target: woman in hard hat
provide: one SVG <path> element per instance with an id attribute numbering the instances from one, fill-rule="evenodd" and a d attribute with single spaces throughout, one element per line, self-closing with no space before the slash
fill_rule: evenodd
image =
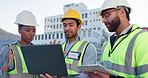
<path id="1" fill-rule="evenodd" d="M 26 74 L 28 73 L 25 62 L 24 63 L 24 59 L 21 53 L 20 47 L 18 46 L 23 45 L 34 45 L 31 42 L 33 39 L 35 35 L 36 31 L 36 26 L 38 26 L 36 20 L 35 16 L 29 11 L 23 11 L 17 15 L 15 24 L 17 24 L 19 28 L 18 27 L 18 31 L 21 36 L 21 40 L 13 43 L 3 47 L 0 53 L 0 78 L 36 78 L 32 75 L 30 74 Z M 13 46 L 13 50 L 12 48 Z"/>
<path id="2" fill-rule="evenodd" d="M 104 45 L 104 50 L 101 58 L 101 62 L 104 66 L 105 67 L 118 76 L 111 76 L 107 74 L 103 73 L 100 72 L 102 71 L 94 71 L 94 73 L 84 72 L 87 73 L 90 77 L 95 78 L 124 78 L 122 77 L 129 78 L 148 78 L 148 37 L 148 32 L 142 30 L 138 25 L 134 24 L 130 24 L 129 13 L 130 15 L 131 9 L 131 8 L 129 4 L 124 0 L 105 0 L 101 8 L 100 15 L 102 17 L 102 21 L 105 25 L 107 28 L 109 32 L 116 32 L 111 36 L 109 37 L 107 42 Z"/>

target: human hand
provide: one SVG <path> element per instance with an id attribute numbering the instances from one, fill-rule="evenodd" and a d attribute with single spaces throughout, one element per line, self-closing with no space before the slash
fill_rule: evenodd
<path id="1" fill-rule="evenodd" d="M 12 53 L 10 48 L 9 47 L 8 53 L 8 57 L 5 65 L 3 66 L 2 71 L 5 72 L 6 72 L 8 68 L 12 62 L 14 58 L 15 54 L 16 56 L 16 51 L 15 51 Z"/>
<path id="2" fill-rule="evenodd" d="M 54 42 L 50 41 L 50 44 L 58 44 L 61 42 L 59 41 L 56 43 L 56 40 L 52 41 Z"/>
<path id="3" fill-rule="evenodd" d="M 86 72 L 86 71 L 83 73 L 88 74 L 89 78 L 108 78 L 111 77 L 107 74 L 97 71 L 91 72 Z"/>
<path id="4" fill-rule="evenodd" d="M 41 77 L 46 78 L 67 78 L 65 77 L 53 77 L 50 75 L 46 73 L 45 75 L 41 74 L 40 75 Z"/>
<path id="5" fill-rule="evenodd" d="M 41 77 L 46 78 L 55 78 L 46 73 L 45 75 L 41 74 L 40 75 Z"/>

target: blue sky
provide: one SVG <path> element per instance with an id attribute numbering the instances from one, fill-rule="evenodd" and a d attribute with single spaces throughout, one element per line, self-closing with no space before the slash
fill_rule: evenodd
<path id="1" fill-rule="evenodd" d="M 49 16 L 60 15 L 58 14 L 63 14 L 63 5 L 65 5 L 71 3 L 78 3 L 82 2 L 86 5 L 88 9 L 92 9 L 101 7 L 101 3 L 102 4 L 104 0 L 0 0 L 0 28 L 1 28 L 9 32 L 16 34 L 18 34 L 17 29 L 18 29 L 17 25 L 14 24 L 17 14 L 23 10 L 27 10 L 32 11 L 35 16 L 36 16 L 37 20 L 37 21 L 40 26 L 37 27 L 37 34 L 41 34 L 44 33 L 44 18 Z M 148 15 L 148 11 L 147 6 L 148 8 L 147 1 L 145 0 L 127 0 L 133 9 L 131 14 L 130 15 L 131 21 L 129 21 L 133 24 L 139 24 L 141 28 L 142 27 L 148 27 L 148 23 L 147 21 Z"/>

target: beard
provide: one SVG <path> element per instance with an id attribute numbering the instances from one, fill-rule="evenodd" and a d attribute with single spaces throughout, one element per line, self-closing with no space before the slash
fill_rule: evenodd
<path id="1" fill-rule="evenodd" d="M 73 38 L 77 36 L 77 33 L 73 33 L 71 30 L 71 33 L 67 34 L 66 33 L 65 31 L 65 35 L 68 40 L 69 39 Z"/>
<path id="2" fill-rule="evenodd" d="M 117 16 L 110 22 L 104 24 L 106 25 L 110 25 L 110 27 L 108 27 L 108 31 L 111 32 L 115 32 L 118 28 L 121 22 L 119 18 L 119 16 Z"/>

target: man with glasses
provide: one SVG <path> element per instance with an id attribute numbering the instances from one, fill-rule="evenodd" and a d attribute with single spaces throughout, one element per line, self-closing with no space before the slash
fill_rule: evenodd
<path id="1" fill-rule="evenodd" d="M 140 28 L 138 25 L 134 24 L 130 24 L 130 20 L 129 15 L 131 12 L 131 8 L 129 4 L 124 0 L 105 0 L 101 8 L 101 10 L 99 14 L 101 18 L 102 16 L 102 21 L 106 26 L 109 32 L 116 32 L 111 36 L 109 37 L 107 42 L 104 44 L 103 53 L 100 60 L 104 67 L 105 67 L 111 71 L 118 75 L 119 76 L 110 76 L 107 74 L 103 73 L 99 71 L 94 71 L 93 73 L 87 72 L 83 72 L 93 78 L 124 78 L 122 77 L 129 78 L 144 78 L 148 77 L 148 60 L 147 62 L 148 56 L 148 45 L 147 47 L 148 41 L 148 32 L 145 31 L 141 29 Z"/>

